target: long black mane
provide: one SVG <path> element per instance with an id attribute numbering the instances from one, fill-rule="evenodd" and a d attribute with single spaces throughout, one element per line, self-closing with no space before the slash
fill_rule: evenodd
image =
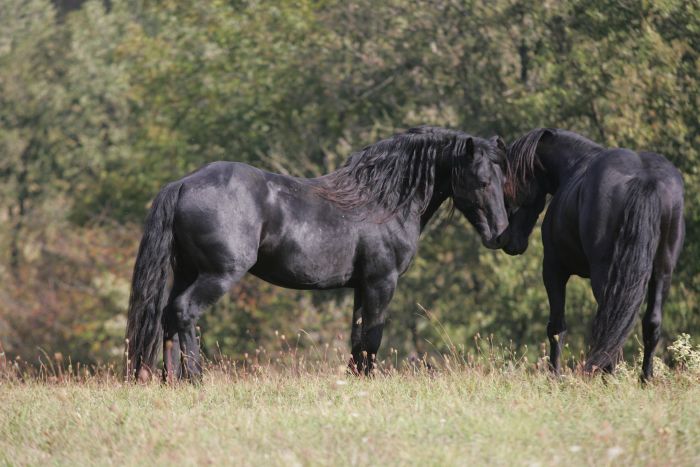
<path id="1" fill-rule="evenodd" d="M 477 145 L 487 151 L 491 160 L 496 160 L 497 156 L 486 141 L 459 131 L 437 127 L 422 126 L 414 128 L 366 147 L 362 151 L 352 154 L 341 168 L 323 177 L 323 182 L 317 188 L 317 193 L 345 209 L 357 208 L 372 203 L 378 204 L 390 215 L 410 206 L 412 201 L 419 199 L 421 212 L 427 208 L 435 183 L 436 165 L 446 162 L 450 164 L 453 190 L 460 188 L 470 144 Z"/>
<path id="2" fill-rule="evenodd" d="M 537 128 L 518 138 L 508 147 L 506 179 L 504 192 L 511 200 L 524 187 L 530 184 L 537 167 L 543 168 L 536 156 L 538 144 L 544 135 L 548 134 L 564 140 L 570 150 L 576 153 L 583 153 L 602 150 L 600 145 L 579 134 L 570 131 L 551 128 Z"/>

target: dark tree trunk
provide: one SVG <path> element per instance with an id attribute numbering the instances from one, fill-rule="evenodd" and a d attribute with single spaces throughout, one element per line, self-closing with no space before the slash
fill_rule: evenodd
<path id="1" fill-rule="evenodd" d="M 527 83 L 528 75 L 529 60 L 528 53 L 528 48 L 524 40 L 522 40 L 518 50 L 520 58 L 521 68 L 521 74 L 520 78 L 522 83 Z"/>

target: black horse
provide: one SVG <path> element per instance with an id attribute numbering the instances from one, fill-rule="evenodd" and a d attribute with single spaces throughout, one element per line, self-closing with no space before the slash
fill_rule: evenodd
<path id="1" fill-rule="evenodd" d="M 247 272 L 279 286 L 298 289 L 355 288 L 351 338 L 353 359 L 357 372 L 369 372 L 380 343 L 387 309 L 400 275 L 407 269 L 416 252 L 420 232 L 441 204 L 449 198 L 477 229 L 486 247 L 500 248 L 499 237 L 508 225 L 503 196 L 505 145 L 499 137 L 486 140 L 443 128 L 421 127 L 376 143 L 351 156 L 339 170 L 312 180 L 265 172 L 242 163 L 216 162 L 164 187 L 154 200 L 147 218 L 134 270 L 127 325 L 129 370 L 144 378 L 154 367 L 162 338 L 165 379 L 182 376 L 198 378 L 202 372 L 194 325 L 203 311 L 228 291 Z M 172 264 L 173 285 L 166 303 L 166 284 Z"/>
<path id="2" fill-rule="evenodd" d="M 625 340 L 634 324 L 636 315 L 647 293 L 647 309 L 643 319 L 644 360 L 643 379 L 653 377 L 653 353 L 659 339 L 663 304 L 668 293 L 672 274 L 684 241 L 683 184 L 679 171 L 661 155 L 647 152 L 638 153 L 625 149 L 607 149 L 573 132 L 557 129 L 536 129 L 519 138 L 509 147 L 506 192 L 515 207 L 511 211 L 509 228 L 503 236 L 504 249 L 509 255 L 522 254 L 527 248 L 529 236 L 545 204 L 547 194 L 553 195 L 541 228 L 544 249 L 543 278 L 550 304 L 550 314 L 547 332 L 551 348 L 550 363 L 555 373 L 560 371 L 559 358 L 566 330 L 564 314 L 566 282 L 572 274 L 589 278 L 598 306 L 592 329 L 592 343 L 585 367 L 587 371 L 613 371 Z"/>

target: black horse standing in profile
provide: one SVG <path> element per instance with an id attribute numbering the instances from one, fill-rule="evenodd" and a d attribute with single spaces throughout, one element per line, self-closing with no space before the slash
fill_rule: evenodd
<path id="1" fill-rule="evenodd" d="M 527 248 L 529 235 L 545 205 L 547 194 L 553 195 L 542 225 L 542 238 L 544 247 L 543 278 L 550 304 L 550 314 L 547 332 L 551 348 L 550 365 L 557 374 L 560 369 L 559 358 L 566 330 L 564 314 L 566 284 L 572 274 L 589 278 L 599 308 L 593 322 L 591 349 L 586 361 L 586 371 L 613 371 L 646 293 L 647 309 L 643 319 L 644 356 L 642 377 L 646 380 L 653 376 L 653 353 L 659 339 L 663 304 L 668 293 L 672 274 L 684 241 L 683 184 L 679 171 L 661 155 L 648 152 L 637 153 L 626 149 L 607 149 L 571 131 L 541 128 L 531 131 L 514 142 L 508 149 L 508 169 L 506 190 L 516 209 L 510 213 L 510 226 L 503 236 L 504 250 L 511 255 L 522 254 Z"/>
<path id="2" fill-rule="evenodd" d="M 200 314 L 224 294 L 247 272 L 279 286 L 298 289 L 355 288 L 351 338 L 353 360 L 357 372 L 369 372 L 380 344 L 387 309 L 400 275 L 407 269 L 416 252 L 421 231 L 440 205 L 449 197 L 478 231 L 486 247 L 500 248 L 499 237 L 508 225 L 503 194 L 505 146 L 500 138 L 486 140 L 443 128 L 421 127 L 376 143 L 351 156 L 338 171 L 311 180 L 271 173 L 240 163 L 216 162 L 164 187 L 154 200 L 146 221 L 134 269 L 127 325 L 129 371 L 142 378 L 154 370 L 162 339 L 164 360 L 163 376 L 167 381 L 179 375 L 197 379 L 202 373 L 195 327 Z M 174 283 L 166 301 L 166 282 L 172 265 Z"/>

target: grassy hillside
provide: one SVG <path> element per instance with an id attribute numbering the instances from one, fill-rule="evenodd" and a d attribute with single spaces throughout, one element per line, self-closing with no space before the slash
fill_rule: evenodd
<path id="1" fill-rule="evenodd" d="M 162 464 L 327 465 L 369 465 L 398 464 L 439 465 L 698 465 L 700 461 L 700 387 L 697 374 L 664 371 L 653 384 L 642 389 L 634 372 L 623 367 L 615 378 L 592 379 L 569 373 L 557 381 L 528 365 L 494 367 L 464 366 L 458 370 L 420 371 L 391 371 L 371 379 L 347 377 L 341 367 L 328 366 L 320 370 L 276 369 L 267 368 L 248 371 L 210 371 L 201 386 L 126 385 L 110 377 L 91 377 L 81 381 L 19 381 L 8 377 L 0 383 L 0 463 L 9 465 Z"/>

